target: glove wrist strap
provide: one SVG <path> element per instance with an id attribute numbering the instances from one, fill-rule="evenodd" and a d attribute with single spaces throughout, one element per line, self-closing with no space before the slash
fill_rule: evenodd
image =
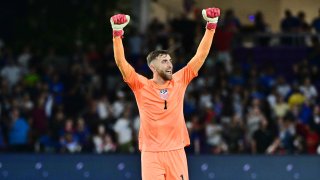
<path id="1" fill-rule="evenodd" d="M 122 30 L 113 30 L 113 37 L 121 36 L 119 37 L 123 38 L 124 31 Z"/>
<path id="2" fill-rule="evenodd" d="M 217 23 L 213 23 L 207 22 L 206 29 L 211 30 L 215 30 L 217 26 Z"/>

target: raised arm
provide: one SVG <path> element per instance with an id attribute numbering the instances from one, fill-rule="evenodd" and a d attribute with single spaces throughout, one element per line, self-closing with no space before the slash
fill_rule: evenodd
<path id="1" fill-rule="evenodd" d="M 130 20 L 130 16 L 122 14 L 118 14 L 113 16 L 110 18 L 111 25 L 113 29 L 113 45 L 114 55 L 115 61 L 124 79 L 128 79 L 134 71 L 133 67 L 129 64 L 125 58 L 124 49 L 122 41 L 122 38 L 124 33 L 123 28 L 128 24 Z"/>
<path id="2" fill-rule="evenodd" d="M 213 38 L 215 33 L 215 30 L 217 26 L 218 18 L 220 15 L 220 9 L 218 8 L 210 8 L 202 10 L 202 12 L 203 18 L 207 21 L 206 30 L 204 35 L 198 47 L 197 51 L 195 55 L 190 61 L 188 64 L 192 68 L 194 72 L 198 72 L 204 63 L 207 56 L 208 56 L 212 43 Z"/>

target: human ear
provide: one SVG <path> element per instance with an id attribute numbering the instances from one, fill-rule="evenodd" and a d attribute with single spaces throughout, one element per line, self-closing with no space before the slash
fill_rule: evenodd
<path id="1" fill-rule="evenodd" d="M 155 70 L 155 66 L 151 63 L 150 62 L 149 67 L 153 73 Z"/>

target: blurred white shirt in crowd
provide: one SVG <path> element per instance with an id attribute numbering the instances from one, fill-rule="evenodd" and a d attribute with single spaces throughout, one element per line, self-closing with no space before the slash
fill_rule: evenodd
<path id="1" fill-rule="evenodd" d="M 299 90 L 300 88 L 300 90 L 307 99 L 312 101 L 312 100 L 318 96 L 318 94 L 316 88 L 312 85 L 306 86 L 302 85 L 304 86 L 300 86 Z"/>
<path id="2" fill-rule="evenodd" d="M 7 80 L 8 80 L 9 84 L 10 87 L 14 86 L 21 78 L 23 74 L 22 75 L 22 71 L 20 67 L 13 65 L 8 65 L 10 66 L 5 66 L 1 71 L 1 76 Z"/>
<path id="3" fill-rule="evenodd" d="M 132 139 L 132 130 L 130 126 L 130 122 L 129 119 L 123 118 L 121 118 L 117 120 L 114 126 L 114 131 L 117 133 L 118 137 L 118 141 L 120 145 L 123 144 L 130 142 Z"/>

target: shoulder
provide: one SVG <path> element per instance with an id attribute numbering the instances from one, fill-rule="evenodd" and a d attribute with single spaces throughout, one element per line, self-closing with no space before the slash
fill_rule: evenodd
<path id="1" fill-rule="evenodd" d="M 180 69 L 180 70 L 173 74 L 173 77 L 178 78 L 183 78 L 185 76 L 197 76 L 198 74 L 198 73 L 193 71 L 192 66 L 191 68 L 190 64 L 187 64 L 187 65 Z"/>

